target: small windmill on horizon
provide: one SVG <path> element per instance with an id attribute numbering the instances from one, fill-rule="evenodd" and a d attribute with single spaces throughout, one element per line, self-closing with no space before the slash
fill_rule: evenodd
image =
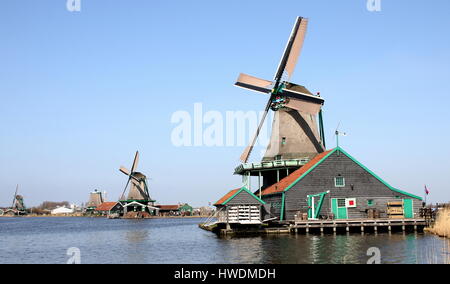
<path id="1" fill-rule="evenodd" d="M 13 199 L 12 203 L 11 208 L 7 208 L 4 210 L 0 210 L 0 216 L 5 215 L 16 215 L 18 216 L 27 214 L 26 209 L 24 202 L 24 198 L 22 195 L 18 194 L 19 190 L 19 185 L 17 185 L 16 188 Z"/>

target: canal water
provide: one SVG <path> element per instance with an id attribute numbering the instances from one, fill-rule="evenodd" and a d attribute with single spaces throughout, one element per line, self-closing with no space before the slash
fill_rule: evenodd
<path id="1" fill-rule="evenodd" d="M 111 220 L 98 218 L 0 218 L 0 263 L 66 263 L 73 255 L 68 256 L 68 250 L 72 253 L 74 248 L 80 253 L 80 263 L 158 263 L 181 264 L 209 263 L 227 264 L 340 263 L 365 263 L 379 252 L 381 263 L 450 263 L 450 241 L 428 234 L 370 234 L 363 236 L 359 234 L 343 235 L 290 235 L 230 238 L 220 238 L 213 234 L 200 229 L 196 226 L 202 219 Z"/>

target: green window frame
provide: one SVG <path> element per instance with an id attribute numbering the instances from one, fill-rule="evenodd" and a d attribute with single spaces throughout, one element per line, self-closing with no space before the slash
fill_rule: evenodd
<path id="1" fill-rule="evenodd" d="M 341 176 L 337 176 L 339 177 L 335 177 L 335 187 L 345 187 L 345 178 Z"/>
<path id="2" fill-rule="evenodd" d="M 373 199 L 369 199 L 368 201 L 367 199 L 367 205 L 369 206 L 373 206 L 374 204 L 374 200 Z"/>

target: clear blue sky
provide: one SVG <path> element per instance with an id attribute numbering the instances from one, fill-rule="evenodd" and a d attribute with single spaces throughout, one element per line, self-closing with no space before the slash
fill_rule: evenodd
<path id="1" fill-rule="evenodd" d="M 176 110 L 192 111 L 194 102 L 202 102 L 205 110 L 227 111 L 231 110 L 258 111 L 264 107 L 266 97 L 236 88 L 232 85 L 240 71 L 268 79 L 272 78 L 296 16 L 309 17 L 310 24 L 301 59 L 292 80 L 322 94 L 326 100 L 325 113 L 326 132 L 329 146 L 334 146 L 333 132 L 339 121 L 349 135 L 341 140 L 341 145 L 351 154 L 394 186 L 422 196 L 424 183 L 429 185 L 431 201 L 449 201 L 450 167 L 449 127 L 450 83 L 450 2 L 446 0 L 382 0 L 382 11 L 376 14 L 366 10 L 366 0 L 223 1 L 83 0 L 81 13 L 71 13 L 66 10 L 66 0 L 5 0 L 0 2 L 0 206 L 10 205 L 15 185 L 19 183 L 27 205 L 36 205 L 45 200 L 85 203 L 90 191 L 96 188 L 108 191 L 110 199 L 118 199 L 126 179 L 117 169 L 121 164 L 130 166 L 135 150 L 141 150 L 140 170 L 150 175 L 151 195 L 161 203 L 188 202 L 196 206 L 214 202 L 227 191 L 240 185 L 240 179 L 232 175 L 242 147 L 215 147 L 177 148 L 171 145 L 170 135 L 174 125 L 169 121 Z"/>

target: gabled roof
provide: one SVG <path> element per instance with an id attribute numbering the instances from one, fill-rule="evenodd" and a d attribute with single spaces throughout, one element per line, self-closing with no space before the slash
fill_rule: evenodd
<path id="1" fill-rule="evenodd" d="M 229 192 L 218 201 L 214 204 L 214 206 L 223 205 L 225 205 L 230 201 L 236 196 L 243 191 L 244 191 L 254 198 L 260 203 L 264 205 L 266 203 L 251 192 L 246 188 L 244 187 L 236 189 L 235 189 Z"/>
<path id="2" fill-rule="evenodd" d="M 341 148 L 337 146 L 337 148 L 327 151 L 323 153 L 319 154 L 315 157 L 308 163 L 279 182 L 269 187 L 262 191 L 262 195 L 266 195 L 279 194 L 287 191 L 291 188 L 306 176 L 319 165 L 335 152 L 338 151 L 345 155 L 374 177 L 391 190 L 398 193 L 403 194 L 416 199 L 422 200 L 422 198 L 404 191 L 397 189 L 393 187 L 350 155 Z"/>
<path id="3" fill-rule="evenodd" d="M 119 202 L 105 202 L 101 204 L 96 208 L 96 211 L 109 211 Z"/>
<path id="4" fill-rule="evenodd" d="M 287 188 L 306 173 L 317 164 L 334 151 L 334 149 L 322 153 L 317 155 L 309 162 L 288 176 L 284 178 L 277 183 L 267 188 L 262 191 L 262 195 L 268 195 L 280 193 L 284 192 Z"/>
<path id="5" fill-rule="evenodd" d="M 178 209 L 182 206 L 180 205 L 156 205 L 156 207 L 160 208 L 162 210 L 171 210 L 175 211 L 180 210 Z"/>

